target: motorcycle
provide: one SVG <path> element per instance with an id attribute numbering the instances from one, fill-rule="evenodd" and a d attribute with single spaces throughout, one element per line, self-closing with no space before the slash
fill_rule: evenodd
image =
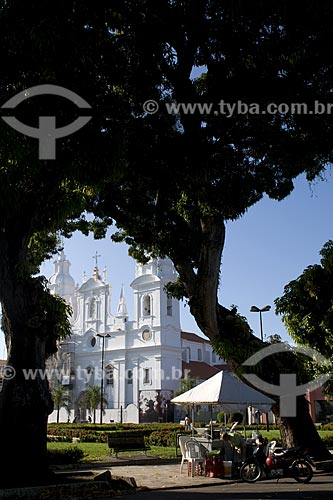
<path id="1" fill-rule="evenodd" d="M 306 449 L 299 447 L 275 450 L 276 441 L 267 444 L 267 440 L 257 441 L 257 446 L 254 450 L 252 455 L 243 463 L 240 469 L 240 477 L 244 482 L 252 483 L 262 479 L 267 479 L 294 478 L 297 482 L 304 483 L 310 482 L 313 476 L 313 471 L 315 465 L 308 453 Z"/>

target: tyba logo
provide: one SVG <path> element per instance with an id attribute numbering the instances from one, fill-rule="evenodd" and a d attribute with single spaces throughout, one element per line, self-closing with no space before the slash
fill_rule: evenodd
<path id="1" fill-rule="evenodd" d="M 271 384 L 263 380 L 254 374 L 243 374 L 244 378 L 250 382 L 255 387 L 269 394 L 280 396 L 280 417 L 296 417 L 296 397 L 300 395 L 304 395 L 308 390 L 311 391 L 320 387 L 328 380 L 330 379 L 330 375 L 326 374 L 318 376 L 313 380 L 305 384 L 300 385 L 296 385 L 296 374 L 280 374 L 280 385 Z M 320 363 L 326 363 L 329 361 L 318 352 L 310 348 L 302 346 L 293 347 L 285 343 L 281 343 L 271 345 L 260 350 L 244 362 L 242 366 L 254 366 L 263 359 L 273 354 L 284 352 L 297 352 L 315 360 Z"/>
<path id="2" fill-rule="evenodd" d="M 71 123 L 62 127 L 56 128 L 56 116 L 39 116 L 39 127 L 35 128 L 27 125 L 21 122 L 13 116 L 3 116 L 2 118 L 10 127 L 27 136 L 39 139 L 39 159 L 46 160 L 52 160 L 56 158 L 56 139 L 68 136 L 76 132 L 88 123 L 92 116 L 83 116 L 79 117 Z M 77 94 L 63 87 L 49 84 L 45 84 L 32 87 L 22 91 L 7 101 L 2 107 L 4 109 L 13 109 L 25 100 L 35 96 L 44 95 L 54 95 L 63 97 L 71 101 L 81 109 L 91 109 L 91 106 Z"/>

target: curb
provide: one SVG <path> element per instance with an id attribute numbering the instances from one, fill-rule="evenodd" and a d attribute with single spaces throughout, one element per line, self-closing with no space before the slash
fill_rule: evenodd
<path id="1" fill-rule="evenodd" d="M 57 465 L 51 466 L 52 470 L 57 473 L 63 471 L 81 470 L 101 468 L 105 468 L 121 466 L 160 465 L 176 464 L 180 463 L 181 457 L 169 459 L 157 458 L 159 457 L 149 458 L 148 457 L 143 459 L 134 459 L 127 458 L 123 460 L 121 459 L 117 459 L 109 461 L 100 461 L 78 464 L 61 465 Z"/>
<path id="2" fill-rule="evenodd" d="M 206 487 L 210 487 L 218 485 L 218 484 L 234 484 L 242 482 L 241 480 L 236 479 L 232 479 L 228 480 L 228 479 L 221 478 L 221 482 L 219 483 L 218 482 L 214 483 L 207 483 L 207 482 L 184 485 L 168 486 L 162 488 L 156 487 L 157 488 L 152 488 L 146 487 L 145 489 L 148 491 L 162 491 L 171 490 L 188 489 L 192 489 Z"/>

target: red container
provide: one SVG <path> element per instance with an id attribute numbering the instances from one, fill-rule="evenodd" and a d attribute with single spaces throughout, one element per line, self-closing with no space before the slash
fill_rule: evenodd
<path id="1" fill-rule="evenodd" d="M 223 456 L 219 455 L 216 455 L 212 456 L 207 456 L 205 460 L 205 464 L 206 476 L 213 477 L 220 477 L 220 478 L 224 477 L 224 475 Z"/>

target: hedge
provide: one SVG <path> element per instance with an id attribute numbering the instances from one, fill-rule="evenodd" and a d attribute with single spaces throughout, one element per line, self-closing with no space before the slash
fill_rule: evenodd
<path id="1" fill-rule="evenodd" d="M 82 450 L 75 446 L 65 449 L 61 450 L 47 450 L 47 458 L 49 465 L 57 465 L 74 464 L 79 464 L 86 455 Z"/>
<path id="2" fill-rule="evenodd" d="M 103 443 L 107 442 L 107 438 L 110 433 L 116 436 L 121 436 L 125 431 L 127 435 L 133 433 L 133 435 L 138 434 L 145 436 L 145 440 L 149 445 L 170 446 L 174 446 L 177 433 L 184 432 L 184 426 L 177 424 L 160 424 L 107 424 L 103 425 L 89 424 L 49 424 L 47 438 L 49 442 L 72 442 L 73 438 L 77 438 L 82 442 L 99 442 Z M 156 444 L 158 443 L 166 443 L 164 444 Z"/>

